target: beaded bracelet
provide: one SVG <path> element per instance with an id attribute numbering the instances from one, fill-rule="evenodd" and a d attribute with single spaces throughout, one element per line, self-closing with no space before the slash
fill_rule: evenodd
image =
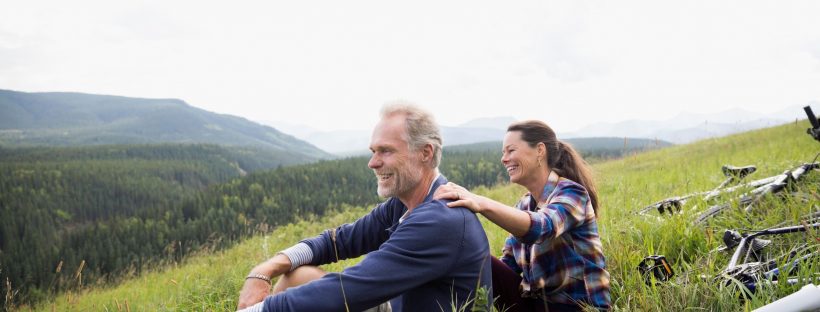
<path id="1" fill-rule="evenodd" d="M 246 278 L 246 280 L 252 278 L 264 280 L 270 284 L 271 282 L 271 278 L 263 274 L 257 273 L 250 273 Z"/>

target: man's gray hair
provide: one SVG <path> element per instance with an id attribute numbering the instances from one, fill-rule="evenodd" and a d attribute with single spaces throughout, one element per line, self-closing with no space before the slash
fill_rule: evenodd
<path id="1" fill-rule="evenodd" d="M 381 113 L 382 119 L 399 114 L 405 116 L 406 134 L 406 139 L 411 150 L 418 150 L 422 148 L 427 144 L 431 144 L 433 148 L 432 168 L 437 168 L 441 160 L 442 148 L 442 138 L 438 127 L 432 114 L 410 102 L 402 101 L 389 102 L 382 108 Z"/>

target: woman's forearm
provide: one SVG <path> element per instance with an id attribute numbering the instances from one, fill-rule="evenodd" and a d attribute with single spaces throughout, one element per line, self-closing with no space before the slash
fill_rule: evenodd
<path id="1" fill-rule="evenodd" d="M 481 207 L 479 212 L 490 221 L 517 237 L 522 237 L 529 231 L 531 224 L 531 219 L 528 213 L 501 203 L 486 197 L 481 196 L 480 208 Z"/>

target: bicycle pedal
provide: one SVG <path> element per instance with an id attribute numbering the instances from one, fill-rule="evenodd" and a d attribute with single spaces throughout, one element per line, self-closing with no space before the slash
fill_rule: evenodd
<path id="1" fill-rule="evenodd" d="M 644 278 L 647 285 L 652 285 L 652 278 L 658 282 L 665 282 L 669 280 L 674 276 L 674 271 L 664 255 L 653 255 L 644 258 L 638 266 L 638 269 Z"/>

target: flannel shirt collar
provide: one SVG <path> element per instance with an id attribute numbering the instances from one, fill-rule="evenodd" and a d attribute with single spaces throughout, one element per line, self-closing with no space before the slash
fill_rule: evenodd
<path id="1" fill-rule="evenodd" d="M 542 190 L 541 195 L 542 201 L 534 204 L 539 208 L 548 204 L 556 187 L 561 178 L 558 174 L 551 170 L 549 174 L 548 179 L 545 185 Z M 531 193 L 526 194 L 530 197 L 531 204 L 535 199 Z"/>

